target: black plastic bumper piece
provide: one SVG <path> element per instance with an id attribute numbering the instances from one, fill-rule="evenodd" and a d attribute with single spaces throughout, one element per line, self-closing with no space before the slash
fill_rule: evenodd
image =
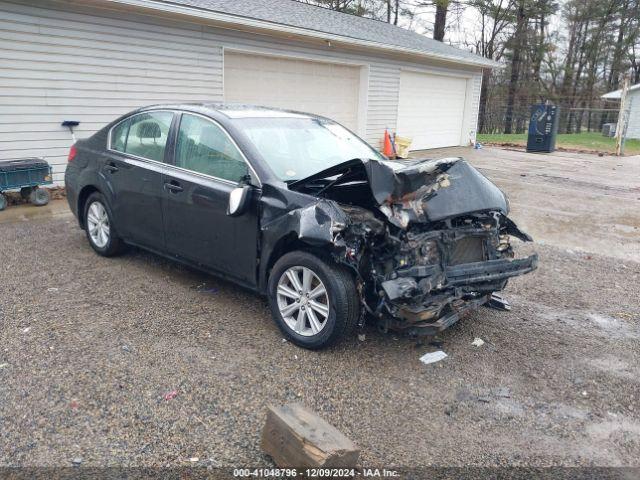
<path id="1" fill-rule="evenodd" d="M 538 255 L 534 254 L 526 258 L 514 260 L 506 260 L 502 259 L 452 266 L 447 267 L 445 273 L 447 280 L 447 284 L 453 286 L 463 286 L 503 280 L 528 273 L 536 269 L 538 261 Z"/>

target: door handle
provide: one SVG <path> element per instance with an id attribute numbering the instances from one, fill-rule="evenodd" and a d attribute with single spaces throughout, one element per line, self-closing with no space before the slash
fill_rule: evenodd
<path id="1" fill-rule="evenodd" d="M 165 183 L 164 184 L 165 189 L 172 193 L 178 193 L 183 191 L 184 189 L 177 181 L 173 180 L 171 182 Z"/>
<path id="2" fill-rule="evenodd" d="M 119 169 L 115 164 L 114 164 L 110 162 L 104 166 L 104 170 L 110 173 L 114 173 L 120 170 Z"/>

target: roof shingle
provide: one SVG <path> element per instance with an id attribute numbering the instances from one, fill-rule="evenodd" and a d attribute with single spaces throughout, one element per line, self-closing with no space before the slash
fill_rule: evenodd
<path id="1" fill-rule="evenodd" d="M 328 34 L 387 45 L 416 51 L 429 55 L 486 66 L 496 66 L 495 62 L 405 29 L 385 22 L 338 12 L 328 9 L 291 0 L 162 0 L 163 3 L 192 7 L 204 10 L 251 19 Z"/>

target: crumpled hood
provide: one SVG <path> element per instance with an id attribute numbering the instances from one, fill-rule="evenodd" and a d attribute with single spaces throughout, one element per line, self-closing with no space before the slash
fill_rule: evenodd
<path id="1" fill-rule="evenodd" d="M 392 223 L 402 228 L 406 228 L 411 223 L 433 222 L 484 211 L 495 211 L 508 215 L 508 202 L 501 190 L 462 158 L 446 158 L 437 160 L 422 159 L 405 162 L 354 159 L 335 166 L 292 184 L 290 188 L 316 180 L 341 175 L 332 186 L 336 186 L 355 181 L 368 181 L 375 202 Z"/>

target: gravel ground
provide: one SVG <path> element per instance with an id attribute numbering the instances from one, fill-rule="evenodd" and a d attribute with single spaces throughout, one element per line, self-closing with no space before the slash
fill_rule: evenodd
<path id="1" fill-rule="evenodd" d="M 260 452 L 259 437 L 267 405 L 299 400 L 312 408 L 361 446 L 364 466 L 483 465 L 640 465 L 640 263 L 544 245 L 521 246 L 521 255 L 535 248 L 541 255 L 541 266 L 536 273 L 513 280 L 505 294 L 514 306 L 510 313 L 481 309 L 439 336 L 448 357 L 437 364 L 423 365 L 417 358 L 435 347 L 367 328 L 365 340 L 351 339 L 327 351 L 309 352 L 283 341 L 261 297 L 135 249 L 116 260 L 95 256 L 71 217 L 0 224 L 0 466 L 63 466 L 81 462 L 86 466 L 162 466 L 166 465 L 267 466 L 271 461 Z M 481 347 L 471 345 L 476 336 L 486 341 Z"/>

